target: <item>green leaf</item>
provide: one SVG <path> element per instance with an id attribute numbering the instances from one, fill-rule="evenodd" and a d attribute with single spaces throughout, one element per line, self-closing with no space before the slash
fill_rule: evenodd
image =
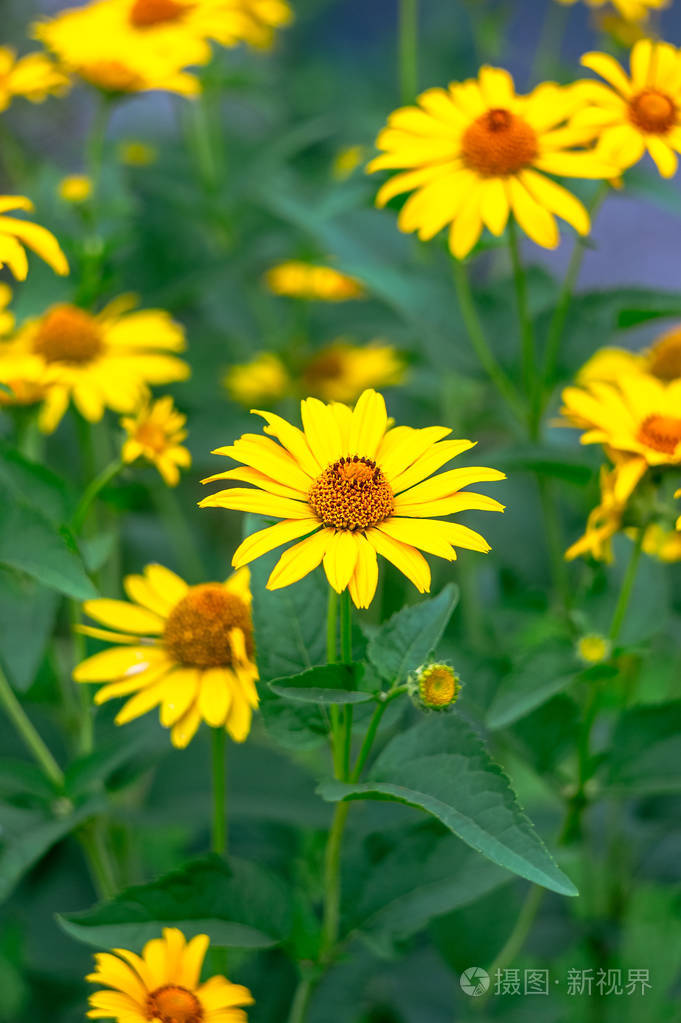
<path id="1" fill-rule="evenodd" d="M 368 628 L 369 642 L 367 650 L 367 657 L 385 680 L 398 685 L 408 673 L 423 663 L 435 649 L 458 602 L 459 592 L 455 584 L 448 584 L 437 596 L 402 609 L 380 626 Z"/>
<path id="2" fill-rule="evenodd" d="M 362 665 L 330 664 L 314 668 L 294 676 L 290 676 L 270 682 L 270 688 L 274 693 L 294 702 L 320 704 L 353 704 L 369 702 L 373 699 L 372 693 L 357 691 L 358 678 L 362 673 Z"/>
<path id="3" fill-rule="evenodd" d="M 594 471 L 590 457 L 582 451 L 575 451 L 548 445 L 531 445 L 527 444 L 501 449 L 487 455 L 488 461 L 498 467 L 508 475 L 512 472 L 525 471 L 537 473 L 581 486 L 585 486 L 593 479 Z"/>
<path id="4" fill-rule="evenodd" d="M 151 883 L 127 888 L 110 901 L 81 912 L 60 915 L 57 920 L 70 936 L 89 945 L 106 948 L 125 947 L 139 952 L 147 941 L 160 935 L 163 927 L 177 927 L 189 938 L 202 933 L 207 934 L 215 946 L 253 949 L 272 947 L 287 937 L 291 924 L 291 913 L 287 889 L 278 878 L 252 863 L 233 859 L 228 863 L 217 856 L 211 855 L 187 864 Z"/>
<path id="5" fill-rule="evenodd" d="M 156 731 L 150 735 L 148 728 L 141 728 L 136 732 L 134 725 L 129 734 L 127 727 L 113 745 L 105 746 L 99 745 L 95 752 L 79 757 L 70 763 L 65 772 L 64 788 L 67 795 L 74 799 L 82 797 L 92 790 L 96 790 L 102 783 L 106 783 L 112 774 L 135 759 L 142 758 L 148 763 L 153 753 L 165 751 L 166 745 L 165 736 L 157 736 Z"/>
<path id="6" fill-rule="evenodd" d="M 369 799 L 395 801 L 421 809 L 433 815 L 468 845 L 502 867 L 548 889 L 567 895 L 577 895 L 574 885 L 558 867 L 528 819 L 519 806 L 507 778 L 500 767 L 492 761 L 477 735 L 455 714 L 428 718 L 392 739 L 370 770 L 368 781 L 353 786 L 330 780 L 319 787 L 320 794 L 330 801 L 349 799 Z"/>
<path id="7" fill-rule="evenodd" d="M 52 632 L 59 600 L 58 593 L 44 588 L 34 579 L 24 574 L 0 568 L 0 620 L 2 624 L 0 631 L 0 663 L 13 686 L 20 691 L 26 691 L 34 680 Z"/>
<path id="8" fill-rule="evenodd" d="M 643 794 L 681 791 L 681 701 L 677 700 L 650 706 L 637 706 L 625 711 L 618 723 L 612 741 L 609 763 L 609 771 L 606 784 L 610 787 Z"/>
<path id="9" fill-rule="evenodd" d="M 70 502 L 66 484 L 63 480 L 44 466 L 28 459 L 17 450 L 4 443 L 0 443 L 0 486 L 4 494 L 11 493 L 17 499 L 40 509 L 44 516 L 53 522 L 60 524 L 67 520 L 70 510 Z"/>
<path id="10" fill-rule="evenodd" d="M 57 796 L 57 792 L 44 773 L 38 766 L 30 761 L 11 758 L 2 758 L 0 762 L 0 797 L 7 800 L 12 800 L 18 796 L 23 797 L 27 796 L 44 803 L 53 801 Z"/>
<path id="11" fill-rule="evenodd" d="M 486 723 L 489 728 L 495 729 L 505 727 L 534 710 L 573 682 L 580 666 L 571 643 L 554 642 L 541 649 L 529 651 L 517 666 L 501 682 L 487 714 Z"/>
<path id="12" fill-rule="evenodd" d="M 10 498 L 0 502 L 0 565 L 24 572 L 45 586 L 63 593 L 80 601 L 97 596 L 97 592 L 87 575 L 73 539 L 66 527 L 57 528 L 37 509 L 22 501 Z"/>

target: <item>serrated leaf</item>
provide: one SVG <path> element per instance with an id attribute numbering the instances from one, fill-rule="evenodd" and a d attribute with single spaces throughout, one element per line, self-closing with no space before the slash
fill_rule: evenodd
<path id="1" fill-rule="evenodd" d="M 345 799 L 373 799 L 395 801 L 429 812 L 467 844 L 500 866 L 535 883 L 564 895 L 577 895 L 574 885 L 558 867 L 529 820 L 519 806 L 507 778 L 500 767 L 492 761 L 477 735 L 457 715 L 450 714 L 424 720 L 391 741 L 372 766 L 367 782 L 352 785 L 331 781 L 323 783 L 318 790 L 329 802 Z"/>
<path id="2" fill-rule="evenodd" d="M 211 855 L 190 863 L 150 883 L 125 889 L 113 899 L 83 912 L 59 915 L 59 923 L 70 936 L 87 944 L 102 948 L 125 947 L 139 952 L 147 941 L 160 935 L 163 927 L 176 926 L 189 938 L 202 933 L 207 934 L 215 946 L 253 949 L 272 947 L 287 937 L 292 921 L 288 892 L 278 878 L 253 863 L 232 859 L 228 863 L 217 856 Z"/>
<path id="3" fill-rule="evenodd" d="M 333 704 L 353 704 L 370 702 L 373 698 L 372 692 L 357 691 L 358 679 L 362 672 L 362 665 L 346 665 L 338 663 L 316 667 L 300 674 L 273 680 L 268 686 L 276 694 L 294 702 L 328 705 Z"/>
<path id="4" fill-rule="evenodd" d="M 369 638 L 367 657 L 384 679 L 394 684 L 399 684 L 409 672 L 424 662 L 437 645 L 458 602 L 459 592 L 455 584 L 448 584 L 437 596 L 400 610 L 380 626 L 368 630 Z"/>

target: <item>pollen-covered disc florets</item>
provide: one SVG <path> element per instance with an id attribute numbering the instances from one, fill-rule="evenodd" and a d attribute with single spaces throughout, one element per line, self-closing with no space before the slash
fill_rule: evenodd
<path id="1" fill-rule="evenodd" d="M 394 494 L 380 468 L 371 459 L 355 455 L 341 458 L 326 469 L 313 484 L 309 492 L 309 504 L 324 525 L 340 530 L 359 531 L 378 525 L 392 514 L 394 507 Z"/>
<path id="2" fill-rule="evenodd" d="M 648 88 L 630 100 L 629 109 L 629 117 L 636 126 L 646 132 L 657 134 L 665 134 L 675 125 L 677 116 L 677 109 L 671 98 L 663 92 Z"/>
<path id="3" fill-rule="evenodd" d="M 651 348 L 648 354 L 649 360 L 648 370 L 653 376 L 665 381 L 670 381 L 681 378 L 681 329 L 677 328 L 659 339 Z"/>
<path id="4" fill-rule="evenodd" d="M 409 692 L 412 699 L 421 709 L 441 711 L 451 707 L 457 700 L 461 690 L 461 683 L 459 677 L 451 666 L 445 663 L 435 663 L 420 666 L 409 678 L 408 682 Z"/>
<path id="5" fill-rule="evenodd" d="M 163 637 L 165 645 L 177 662 L 184 665 L 202 667 L 232 666 L 234 660 L 233 645 L 231 636 L 232 630 L 238 629 L 243 633 L 247 655 L 250 659 L 254 653 L 253 627 L 249 608 L 237 595 L 229 592 L 217 582 L 193 586 L 168 615 Z"/>
<path id="6" fill-rule="evenodd" d="M 61 304 L 53 307 L 43 319 L 33 342 L 33 350 L 48 362 L 57 362 L 80 364 L 91 362 L 99 355 L 103 348 L 100 330 L 96 321 L 91 315 L 75 306 L 68 304 Z"/>
<path id="7" fill-rule="evenodd" d="M 649 447 L 666 454 L 674 454 L 677 447 L 681 442 L 681 418 L 664 415 L 653 414 L 647 417 L 640 426 L 638 437 L 639 441 Z"/>
<path id="8" fill-rule="evenodd" d="M 470 168 L 485 176 L 493 176 L 514 174 L 532 162 L 538 156 L 538 146 L 536 132 L 524 119 L 508 110 L 500 108 L 487 111 L 475 120 L 465 131 L 462 138 L 462 153 L 465 164 Z"/>
<path id="9" fill-rule="evenodd" d="M 203 1009 L 197 997 L 190 991 L 185 988 L 173 985 L 168 985 L 157 989 L 148 995 L 146 1007 L 146 1018 L 151 1021 L 156 1020 L 166 1023 L 202 1023 L 204 1016 Z"/>
<path id="10" fill-rule="evenodd" d="M 177 20 L 187 12 L 187 6 L 172 0 L 135 0 L 129 15 L 130 21 L 135 27 L 142 28 Z"/>

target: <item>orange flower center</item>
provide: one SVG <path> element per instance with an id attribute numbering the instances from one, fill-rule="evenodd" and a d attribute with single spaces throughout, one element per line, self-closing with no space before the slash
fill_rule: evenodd
<path id="1" fill-rule="evenodd" d="M 681 377 L 681 330 L 664 337 L 652 347 L 649 357 L 649 372 L 658 378 L 667 381 L 674 380 Z"/>
<path id="2" fill-rule="evenodd" d="M 335 380 L 343 377 L 344 361 L 340 351 L 331 349 L 320 354 L 311 360 L 303 374 L 308 390 L 313 392 L 318 385 L 330 380 Z"/>
<path id="3" fill-rule="evenodd" d="M 231 630 L 237 628 L 243 632 L 247 656 L 251 659 L 254 653 L 253 627 L 250 610 L 241 598 L 229 592 L 219 583 L 208 583 L 195 586 L 177 603 L 168 616 L 163 637 L 166 648 L 177 662 L 186 666 L 205 667 L 227 667 L 233 664 L 234 658 L 230 637 Z"/>
<path id="4" fill-rule="evenodd" d="M 135 0 L 131 9 L 129 17 L 131 24 L 139 28 L 149 27 L 155 25 L 179 20 L 187 11 L 187 5 L 179 3 L 174 0 Z"/>
<path id="5" fill-rule="evenodd" d="M 644 420 L 639 429 L 638 440 L 643 444 L 665 454 L 673 455 L 677 447 L 681 442 L 681 418 L 655 414 L 649 416 Z"/>
<path id="6" fill-rule="evenodd" d="M 658 134 L 665 134 L 673 127 L 676 121 L 677 110 L 675 104 L 669 96 L 656 90 L 645 90 L 630 100 L 629 107 L 629 118 L 638 127 L 646 132 Z"/>
<path id="7" fill-rule="evenodd" d="M 78 69 L 80 76 L 94 86 L 106 92 L 119 93 L 133 92 L 143 88 L 144 82 L 139 73 L 119 61 L 101 61 L 83 66 Z"/>
<path id="8" fill-rule="evenodd" d="M 453 670 L 447 665 L 434 665 L 424 671 L 419 683 L 419 694 L 423 703 L 431 707 L 444 707 L 452 703 L 458 694 L 459 688 L 459 680 Z"/>
<path id="9" fill-rule="evenodd" d="M 356 455 L 342 458 L 327 468 L 312 485 L 308 497 L 310 505 L 324 525 L 341 530 L 357 531 L 378 525 L 392 514 L 394 506 L 394 496 L 390 486 L 373 460 Z"/>
<path id="10" fill-rule="evenodd" d="M 470 124 L 463 135 L 461 144 L 463 159 L 467 166 L 484 176 L 513 175 L 531 163 L 538 155 L 538 140 L 534 129 L 522 118 L 502 108 L 487 111 Z"/>
<path id="11" fill-rule="evenodd" d="M 99 327 L 94 317 L 75 306 L 68 304 L 60 304 L 52 308 L 44 317 L 33 340 L 33 350 L 48 362 L 62 362 L 76 365 L 90 363 L 103 351 L 103 344 Z"/>
<path id="12" fill-rule="evenodd" d="M 162 426 L 150 421 L 139 423 L 134 434 L 134 439 L 143 446 L 156 454 L 162 454 L 168 446 L 168 436 Z"/>
<path id="13" fill-rule="evenodd" d="M 148 995 L 146 1006 L 146 1020 L 158 1020 L 162 1023 L 202 1023 L 204 1016 L 203 1009 L 199 1001 L 193 993 L 182 987 L 169 985 L 157 989 Z"/>

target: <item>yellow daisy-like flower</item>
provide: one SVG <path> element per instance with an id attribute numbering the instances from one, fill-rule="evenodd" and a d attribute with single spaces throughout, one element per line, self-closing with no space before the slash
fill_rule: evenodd
<path id="1" fill-rule="evenodd" d="M 584 430 L 581 440 L 582 444 L 601 443 L 616 465 L 613 492 L 615 501 L 620 505 L 626 501 L 649 467 L 671 466 L 681 463 L 681 380 L 666 383 L 643 373 L 621 376 L 617 384 L 593 382 L 585 388 L 569 387 L 563 391 L 563 414 L 570 424 Z"/>
<path id="2" fill-rule="evenodd" d="M 636 21 L 644 20 L 654 10 L 659 10 L 669 6 L 670 0 L 585 0 L 586 4 L 594 9 L 611 3 L 625 20 Z M 574 5 L 579 0 L 557 0 L 561 5 Z"/>
<path id="3" fill-rule="evenodd" d="M 6 216 L 9 211 L 21 210 L 28 211 L 34 210 L 33 204 L 28 198 L 21 196 L 0 196 L 0 267 L 7 266 L 17 280 L 25 280 L 28 273 L 28 262 L 24 246 L 28 247 L 43 259 L 58 275 L 65 276 L 70 272 L 66 258 L 53 234 L 43 227 L 25 220 Z"/>
<path id="4" fill-rule="evenodd" d="M 250 362 L 232 365 L 224 375 L 222 382 L 231 399 L 246 406 L 261 402 L 276 401 L 290 391 L 291 381 L 289 375 L 281 359 L 275 353 L 259 352 Z"/>
<path id="5" fill-rule="evenodd" d="M 681 50 L 669 44 L 645 39 L 636 43 L 630 53 L 630 76 L 613 57 L 605 53 L 591 52 L 582 57 L 582 64 L 604 78 L 608 85 L 593 81 L 579 83 L 577 90 L 585 101 L 575 113 L 570 123 L 576 128 L 590 131 L 598 140 L 597 151 L 603 159 L 613 162 L 625 169 L 637 163 L 647 151 L 663 177 L 672 177 L 677 170 L 677 153 L 681 152 Z"/>
<path id="6" fill-rule="evenodd" d="M 642 550 L 648 555 L 666 563 L 676 563 L 681 561 L 681 537 L 676 531 L 664 528 L 660 523 L 652 523 L 645 531 L 642 543 Z M 627 530 L 628 534 L 635 539 L 637 535 L 637 530 Z"/>
<path id="7" fill-rule="evenodd" d="M 115 719 L 120 726 L 160 705 L 160 723 L 171 730 L 171 741 L 177 748 L 187 747 L 203 719 L 212 727 L 224 727 L 235 742 L 244 742 L 250 730 L 253 710 L 258 707 L 257 680 L 251 612 L 250 574 L 247 568 L 236 572 L 224 583 L 206 583 L 190 587 L 169 569 L 153 563 L 145 568 L 143 575 L 131 575 L 124 579 L 124 589 L 131 602 L 97 598 L 82 605 L 86 614 L 107 628 L 80 627 L 83 633 L 118 645 L 96 654 L 77 666 L 72 676 L 79 683 L 107 683 L 94 695 L 97 705 L 111 699 L 132 694 Z"/>
<path id="8" fill-rule="evenodd" d="M 140 956 L 126 949 L 115 949 L 108 953 L 95 954 L 96 969 L 85 979 L 103 988 L 90 995 L 88 1018 L 113 1020 L 117 1023 L 237 1023 L 246 1023 L 247 1015 L 242 1006 L 252 1005 L 254 1001 L 247 987 L 232 983 L 222 975 L 214 975 L 202 983 L 200 979 L 205 956 L 209 946 L 209 937 L 202 933 L 187 942 L 181 931 L 175 928 L 164 928 L 162 937 L 147 942 Z"/>
<path id="9" fill-rule="evenodd" d="M 618 501 L 615 494 L 616 471 L 602 465 L 600 472 L 601 501 L 590 513 L 584 535 L 567 549 L 564 559 L 569 560 L 588 554 L 597 560 L 609 563 L 613 561 L 612 538 L 621 530 L 626 501 Z"/>
<path id="10" fill-rule="evenodd" d="M 577 655 L 584 663 L 591 664 L 599 663 L 605 660 L 610 656 L 612 649 L 612 643 L 608 638 L 598 633 L 591 633 L 581 636 L 577 643 Z"/>
<path id="11" fill-rule="evenodd" d="M 433 475 L 438 469 L 475 444 L 467 440 L 444 440 L 452 431 L 444 426 L 415 429 L 406 426 L 390 427 L 383 396 L 372 390 L 365 390 L 353 409 L 338 403 L 326 405 L 314 397 L 301 401 L 302 430 L 270 412 L 252 410 L 266 421 L 265 431 L 277 440 L 251 433 L 214 452 L 243 463 L 240 467 L 219 473 L 203 481 L 230 480 L 253 485 L 222 490 L 199 502 L 203 506 L 245 511 L 283 520 L 248 537 L 235 552 L 232 565 L 238 568 L 291 540 L 300 540 L 282 555 L 266 583 L 270 590 L 291 585 L 323 563 L 329 584 L 339 593 L 348 588 L 356 607 L 367 608 L 373 599 L 378 579 L 377 553 L 393 563 L 422 592 L 430 591 L 430 569 L 421 550 L 452 562 L 456 557 L 455 546 L 486 553 L 491 549 L 483 537 L 469 527 L 435 517 L 474 509 L 503 511 L 503 506 L 488 496 L 464 491 L 468 485 L 506 478 L 499 470 L 471 466 Z"/>
<path id="12" fill-rule="evenodd" d="M 60 198 L 67 202 L 78 204 L 87 201 L 92 195 L 93 187 L 91 178 L 85 175 L 71 175 L 64 178 L 59 182 L 58 191 Z"/>
<path id="13" fill-rule="evenodd" d="M 677 326 L 660 336 L 650 348 L 641 353 L 637 353 L 614 347 L 605 348 L 596 352 L 579 371 L 576 382 L 582 385 L 595 381 L 617 382 L 623 374 L 644 372 L 661 380 L 670 382 L 681 378 L 681 327 Z"/>
<path id="14" fill-rule="evenodd" d="M 45 389 L 46 395 L 39 422 L 42 430 L 49 433 L 56 429 L 72 399 L 79 412 L 92 423 L 101 419 L 106 408 L 122 413 L 133 412 L 145 395 L 146 385 L 165 384 L 185 379 L 189 374 L 189 366 L 175 355 L 185 349 L 184 329 L 161 310 L 134 311 L 134 299 L 124 295 L 96 315 L 69 304 L 59 304 L 50 308 L 43 316 L 25 323 L 11 340 L 0 344 L 0 381 L 22 380 Z"/>
<path id="15" fill-rule="evenodd" d="M 463 259 L 478 242 L 484 225 L 497 237 L 503 233 L 511 212 L 525 233 L 540 245 L 551 249 L 560 242 L 554 214 L 562 218 L 583 235 L 590 231 L 589 215 L 580 201 L 546 174 L 583 178 L 613 178 L 619 170 L 592 152 L 575 150 L 584 140 L 584 129 L 567 127 L 565 123 L 579 101 L 574 89 L 545 82 L 525 97 L 516 94 L 512 76 L 504 70 L 486 66 L 480 69 L 479 79 L 428 90 L 418 98 L 418 105 L 396 109 L 376 141 L 382 153 L 369 164 L 368 171 L 401 169 L 378 192 L 376 203 L 380 207 L 399 194 L 413 192 L 398 216 L 398 227 L 405 232 L 418 232 L 420 240 L 429 240 L 449 224 L 449 247 L 455 258 Z"/>
<path id="16" fill-rule="evenodd" d="M 153 403 L 148 396 L 134 416 L 122 417 L 121 424 L 128 435 L 122 449 L 122 460 L 128 464 L 142 458 L 152 463 L 158 470 L 167 485 L 173 487 L 178 484 L 180 477 L 180 468 L 187 469 L 191 464 L 191 454 L 182 444 L 187 435 L 185 428 L 186 417 L 175 409 L 172 397 L 166 395 Z"/>
<path id="17" fill-rule="evenodd" d="M 274 294 L 296 298 L 336 302 L 364 297 L 365 293 L 361 283 L 354 278 L 328 266 L 312 265 L 301 261 L 291 260 L 273 267 L 265 274 L 265 283 Z"/>
<path id="18" fill-rule="evenodd" d="M 361 346 L 338 340 L 325 347 L 312 357 L 303 370 L 302 380 L 305 393 L 319 397 L 326 401 L 353 402 L 368 387 L 385 387 L 399 385 L 405 378 L 405 363 L 393 346 L 376 342 Z"/>
<path id="19" fill-rule="evenodd" d="M 13 49 L 6 47 L 0 47 L 0 111 L 6 110 L 15 97 L 23 97 L 33 102 L 42 102 L 49 95 L 63 95 L 69 87 L 69 79 L 46 54 L 35 52 L 18 59 Z"/>

